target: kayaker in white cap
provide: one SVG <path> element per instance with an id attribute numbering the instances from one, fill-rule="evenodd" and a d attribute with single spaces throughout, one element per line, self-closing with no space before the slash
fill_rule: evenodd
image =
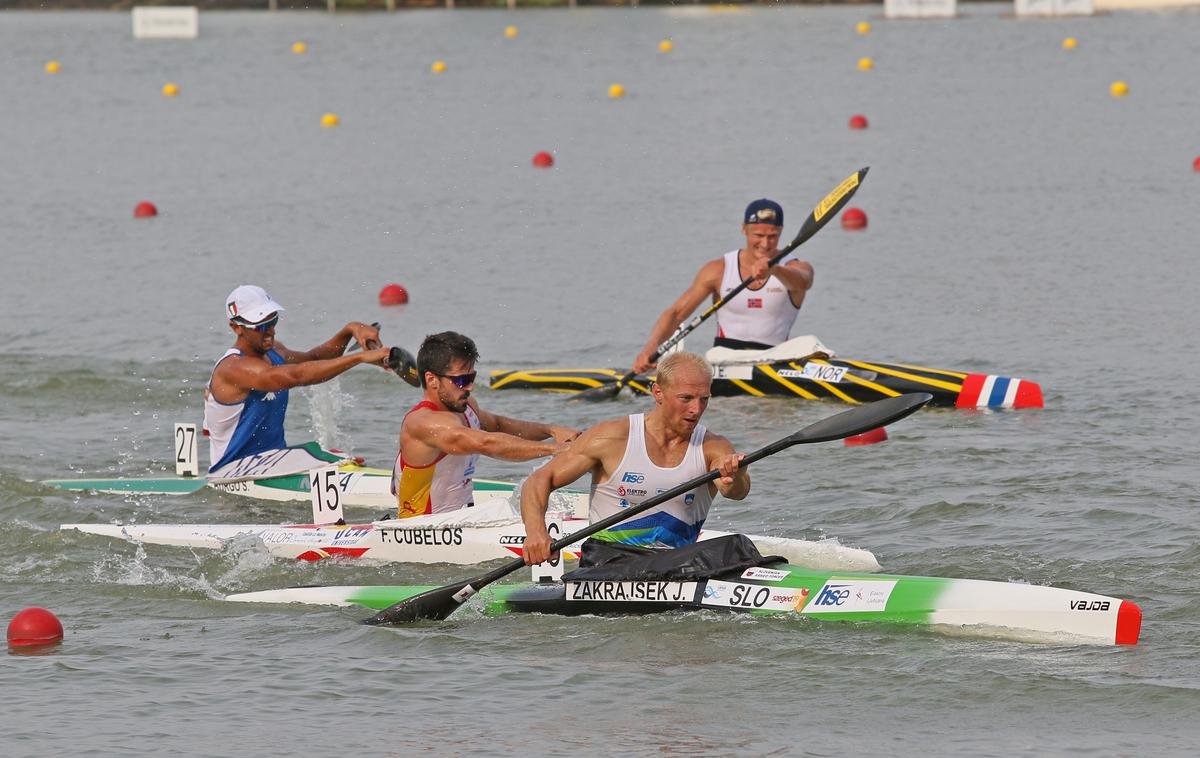
<path id="1" fill-rule="evenodd" d="M 590 538 L 653 547 L 674 548 L 696 543 L 715 494 L 739 501 L 748 495 L 751 483 L 747 467 L 738 468 L 742 457 L 727 439 L 712 432 L 699 423 L 711 396 L 712 371 L 704 359 L 694 353 L 677 352 L 661 360 L 652 392 L 655 403 L 653 411 L 594 424 L 547 464 L 534 472 L 523 485 L 521 509 L 526 531 L 523 553 L 526 564 L 533 565 L 548 560 L 550 540 L 544 520 L 550 492 L 591 474 L 590 519 L 593 523 L 715 469 L 721 471 L 721 477 L 657 506 L 611 530 L 600 532 Z"/>
<path id="2" fill-rule="evenodd" d="M 379 334 L 376 328 L 360 322 L 350 322 L 328 341 L 305 352 L 291 350 L 275 340 L 276 325 L 284 308 L 272 299 L 262 287 L 242 284 L 232 291 L 226 301 L 226 316 L 230 328 L 236 336 L 236 342 L 217 362 L 205 391 L 204 429 L 210 440 L 210 470 L 215 470 L 229 462 L 263 451 L 287 447 L 284 437 L 284 422 L 290 388 L 322 383 L 359 364 L 374 364 L 385 367 L 390 349 L 385 347 L 344 355 L 351 338 L 363 346 L 378 344 Z"/>
<path id="3" fill-rule="evenodd" d="M 744 213 L 742 231 L 746 239 L 746 246 L 704 264 L 688 289 L 658 317 L 644 347 L 633 362 L 632 369 L 639 374 L 654 367 L 650 360 L 659 346 L 709 297 L 714 302 L 740 285 L 745 279 L 753 278 L 754 282 L 716 312 L 718 332 L 713 346 L 744 350 L 761 350 L 773 347 L 787 340 L 807 291 L 813 286 L 814 272 L 811 264 L 790 255 L 774 266 L 768 266 L 770 260 L 778 251 L 778 245 L 783 226 L 783 209 L 778 203 L 764 198 L 750 202 Z"/>

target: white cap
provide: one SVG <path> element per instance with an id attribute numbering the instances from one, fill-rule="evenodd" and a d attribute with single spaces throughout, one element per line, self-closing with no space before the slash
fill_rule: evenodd
<path id="1" fill-rule="evenodd" d="M 236 319 L 246 323 L 253 324 L 263 320 L 272 313 L 284 311 L 284 308 L 273 300 L 262 287 L 254 285 L 242 285 L 234 289 L 227 298 L 226 305 L 227 318 L 231 320 Z"/>

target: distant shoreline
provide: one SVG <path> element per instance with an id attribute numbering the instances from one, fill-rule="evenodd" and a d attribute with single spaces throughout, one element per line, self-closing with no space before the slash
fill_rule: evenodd
<path id="1" fill-rule="evenodd" d="M 269 10 L 270 0 L 129 0 L 0 0 L 0 10 L 42 10 L 49 11 L 72 10 L 127 11 L 135 6 L 196 6 L 202 11 L 215 10 Z M 732 1 L 687 0 L 575 0 L 578 7 L 615 7 L 635 5 L 664 6 L 715 5 L 724 6 L 821 5 L 882 5 L 881 0 L 739 0 Z M 387 10 L 388 0 L 336 0 L 336 9 L 350 11 Z M 329 0 L 276 0 L 277 10 L 304 10 L 327 11 Z M 447 0 L 393 0 L 396 9 L 433 8 L 446 8 Z M 454 8 L 505 8 L 508 4 L 507 0 L 451 0 Z M 571 0 L 515 0 L 518 8 L 548 7 L 567 7 Z"/>

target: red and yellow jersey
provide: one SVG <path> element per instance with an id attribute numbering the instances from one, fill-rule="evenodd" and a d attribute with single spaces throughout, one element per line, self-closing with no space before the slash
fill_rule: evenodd
<path id="1" fill-rule="evenodd" d="M 430 464 L 418 466 L 406 462 L 402 448 L 398 454 L 394 474 L 393 488 L 398 497 L 398 519 L 456 510 L 473 504 L 473 480 L 478 454 L 458 455 L 441 454 Z M 480 429 L 479 416 L 468 406 L 464 413 L 459 415 L 465 427 Z M 443 410 L 432 402 L 425 400 L 413 407 L 408 413 L 424 408 Z"/>

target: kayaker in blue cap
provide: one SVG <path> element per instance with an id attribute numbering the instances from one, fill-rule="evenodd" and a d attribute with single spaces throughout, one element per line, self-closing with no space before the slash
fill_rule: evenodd
<path id="1" fill-rule="evenodd" d="M 643 349 L 633 361 L 633 370 L 640 373 L 655 367 L 650 361 L 660 344 L 708 298 L 715 301 L 735 288 L 748 277 L 755 281 L 716 313 L 718 332 L 713 346 L 757 350 L 768 349 L 787 340 L 807 291 L 813 286 L 814 272 L 811 264 L 790 255 L 773 267 L 767 264 L 777 252 L 784 221 L 782 206 L 764 197 L 749 203 L 744 213 L 742 231 L 746 239 L 745 246 L 704 264 L 688 289 L 657 318 Z"/>
<path id="2" fill-rule="evenodd" d="M 591 474 L 589 517 L 592 523 L 711 471 L 720 470 L 721 477 L 667 501 L 610 530 L 593 535 L 592 539 L 663 548 L 680 547 L 696 543 L 716 493 L 737 501 L 749 494 L 751 483 L 747 467 L 738 468 L 742 457 L 729 441 L 699 423 L 711 396 L 712 371 L 704 358 L 691 352 L 677 352 L 663 359 L 651 390 L 655 405 L 651 412 L 600 422 L 582 433 L 570 446 L 532 474 L 522 487 L 521 511 L 526 530 L 523 554 L 526 564 L 533 565 L 548 560 L 550 540 L 544 520 L 550 492 Z"/>
<path id="3" fill-rule="evenodd" d="M 351 339 L 364 346 L 379 341 L 379 329 L 360 322 L 350 322 L 327 342 L 304 352 L 288 349 L 275 340 L 275 329 L 284 308 L 272 299 L 263 288 L 255 285 L 240 285 L 226 299 L 225 314 L 237 342 L 217 361 L 205 391 L 204 430 L 210 441 L 210 470 L 216 470 L 232 461 L 261 452 L 285 447 L 284 422 L 288 401 L 288 390 L 294 387 L 317 384 L 333 378 L 354 366 L 365 363 L 385 366 L 390 351 L 385 347 L 344 356 Z"/>

